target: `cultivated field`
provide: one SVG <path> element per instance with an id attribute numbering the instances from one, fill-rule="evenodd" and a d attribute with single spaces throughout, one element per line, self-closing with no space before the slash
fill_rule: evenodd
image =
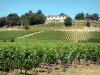
<path id="1" fill-rule="evenodd" d="M 39 31 L 37 30 L 28 30 L 30 31 L 24 30 L 7 30 L 3 31 L 0 31 L 0 41 L 4 41 L 7 40 L 5 41 L 10 40 L 13 38 L 21 37 L 22 36 L 30 34 L 37 32 Z"/>
<path id="2" fill-rule="evenodd" d="M 67 31 L 63 30 L 64 31 L 60 30 L 50 30 L 48 31 L 43 31 L 42 33 L 35 35 L 20 39 L 16 39 L 17 43 L 18 41 L 29 42 L 33 42 L 34 40 L 43 41 L 48 41 L 46 40 L 51 41 L 59 41 L 74 42 L 98 42 L 99 44 L 100 40 L 100 31 L 94 31 L 90 30 L 92 31 L 89 31 L 85 30 L 87 31 L 81 30 L 82 31 L 76 30 L 65 30 Z"/>
<path id="3" fill-rule="evenodd" d="M 31 26 L 30 30 L 15 30 L 15 28 L 10 30 L 7 29 L 3 30 L 0 31 L 0 70 L 1 74 L 6 73 L 9 75 L 16 75 L 16 74 L 20 75 L 20 73 L 23 75 L 96 75 L 100 75 L 100 71 L 99 73 L 100 67 L 100 28 L 98 27 L 89 27 L 81 26 L 65 27 L 60 25 L 58 26 L 52 24 L 52 26 L 48 25 L 47 26 L 45 25 Z M 10 40 L 14 39 L 13 40 L 13 41 Z"/>

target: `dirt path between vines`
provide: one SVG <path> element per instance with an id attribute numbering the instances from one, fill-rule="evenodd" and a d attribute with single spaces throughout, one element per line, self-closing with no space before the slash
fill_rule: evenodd
<path id="1" fill-rule="evenodd" d="M 30 34 L 18 37 L 16 38 L 20 39 L 18 38 L 23 38 L 31 36 L 42 33 L 44 31 L 38 31 L 40 32 L 35 32 Z"/>

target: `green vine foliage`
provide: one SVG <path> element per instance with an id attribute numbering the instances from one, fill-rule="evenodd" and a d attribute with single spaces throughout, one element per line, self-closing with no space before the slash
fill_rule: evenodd
<path id="1" fill-rule="evenodd" d="M 18 69 L 22 68 L 26 70 L 29 70 L 33 68 L 38 68 L 41 64 L 45 63 L 43 64 L 53 64 L 58 63 L 58 60 L 62 60 L 60 61 L 65 64 L 69 62 L 70 61 L 74 61 L 75 59 L 79 60 L 82 59 L 89 60 L 95 62 L 97 62 L 100 58 L 100 44 L 98 43 L 64 43 L 66 44 L 60 43 L 55 43 L 51 44 L 49 43 L 45 44 L 45 42 L 41 44 L 39 43 L 26 43 L 28 44 L 17 42 L 18 43 L 14 42 L 12 43 L 10 42 L 6 43 L 0 43 L 0 70 L 6 72 L 7 72 L 11 70 Z"/>

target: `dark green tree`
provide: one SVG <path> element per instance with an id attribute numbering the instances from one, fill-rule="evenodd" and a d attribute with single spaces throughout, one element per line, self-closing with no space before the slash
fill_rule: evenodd
<path id="1" fill-rule="evenodd" d="M 37 10 L 39 11 L 37 12 L 31 17 L 29 21 L 30 25 L 42 24 L 45 23 L 46 19 L 45 15 L 43 14 L 41 10 Z"/>
<path id="2" fill-rule="evenodd" d="M 22 22 L 23 20 L 23 25 L 29 25 L 30 23 L 29 22 L 32 17 L 33 17 L 34 13 L 30 10 L 29 12 L 24 14 L 24 15 L 21 16 Z"/>
<path id="3" fill-rule="evenodd" d="M 62 16 L 66 16 L 66 14 L 64 13 L 62 13 L 58 15 Z"/>
<path id="4" fill-rule="evenodd" d="M 40 9 L 39 11 L 38 9 L 38 12 L 34 13 L 30 10 L 29 12 L 24 14 L 25 15 L 21 15 L 23 16 L 21 17 L 24 24 L 25 26 L 26 24 L 31 25 L 41 24 L 45 23 L 46 18 L 45 17 L 45 16 Z"/>
<path id="5" fill-rule="evenodd" d="M 2 17 L 1 19 L 0 17 L 0 27 L 2 27 L 6 25 L 6 17 Z"/>
<path id="6" fill-rule="evenodd" d="M 72 26 L 72 18 L 71 17 L 67 17 L 65 20 L 65 26 Z"/>
<path id="7" fill-rule="evenodd" d="M 86 13 L 85 19 L 89 19 L 89 15 L 90 17 L 89 13 Z"/>
<path id="8" fill-rule="evenodd" d="M 99 15 L 96 13 L 95 13 L 91 15 L 87 13 L 86 14 L 85 18 L 88 19 L 98 21 L 99 19 Z"/>
<path id="9" fill-rule="evenodd" d="M 42 10 L 37 10 L 39 11 L 35 13 L 37 14 L 41 14 L 42 16 L 42 13 L 43 15 Z"/>
<path id="10" fill-rule="evenodd" d="M 76 14 L 75 19 L 78 20 L 84 20 L 85 19 L 84 14 L 83 12 L 81 13 Z"/>
<path id="11" fill-rule="evenodd" d="M 94 20 L 98 21 L 99 19 L 99 15 L 96 13 L 95 13 L 91 16 L 93 16 L 93 20 Z"/>
<path id="12" fill-rule="evenodd" d="M 15 13 L 11 14 L 13 13 L 9 14 L 7 17 L 9 22 L 10 27 L 11 26 L 21 25 L 21 20 L 19 16 Z"/>
<path id="13" fill-rule="evenodd" d="M 36 25 L 38 22 L 38 18 L 35 13 L 30 19 L 29 21 L 30 25 Z"/>
<path id="14" fill-rule="evenodd" d="M 36 12 L 37 24 L 41 24 L 45 23 L 46 19 L 45 15 L 42 13 L 42 10 L 38 10 L 38 12 Z"/>

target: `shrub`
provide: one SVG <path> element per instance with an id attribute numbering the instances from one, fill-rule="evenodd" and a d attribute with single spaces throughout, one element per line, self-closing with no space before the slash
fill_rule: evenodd
<path id="1" fill-rule="evenodd" d="M 13 37 L 10 41 L 10 42 L 14 42 L 15 41 Z"/>
<path id="2" fill-rule="evenodd" d="M 65 20 L 65 26 L 72 26 L 72 18 L 71 17 L 67 17 Z"/>
<path id="3" fill-rule="evenodd" d="M 86 24 L 88 28 L 89 26 L 90 28 L 90 22 L 88 20 Z"/>
<path id="4" fill-rule="evenodd" d="M 30 26 L 29 25 L 25 25 L 24 28 L 25 30 L 29 30 L 30 28 Z"/>

